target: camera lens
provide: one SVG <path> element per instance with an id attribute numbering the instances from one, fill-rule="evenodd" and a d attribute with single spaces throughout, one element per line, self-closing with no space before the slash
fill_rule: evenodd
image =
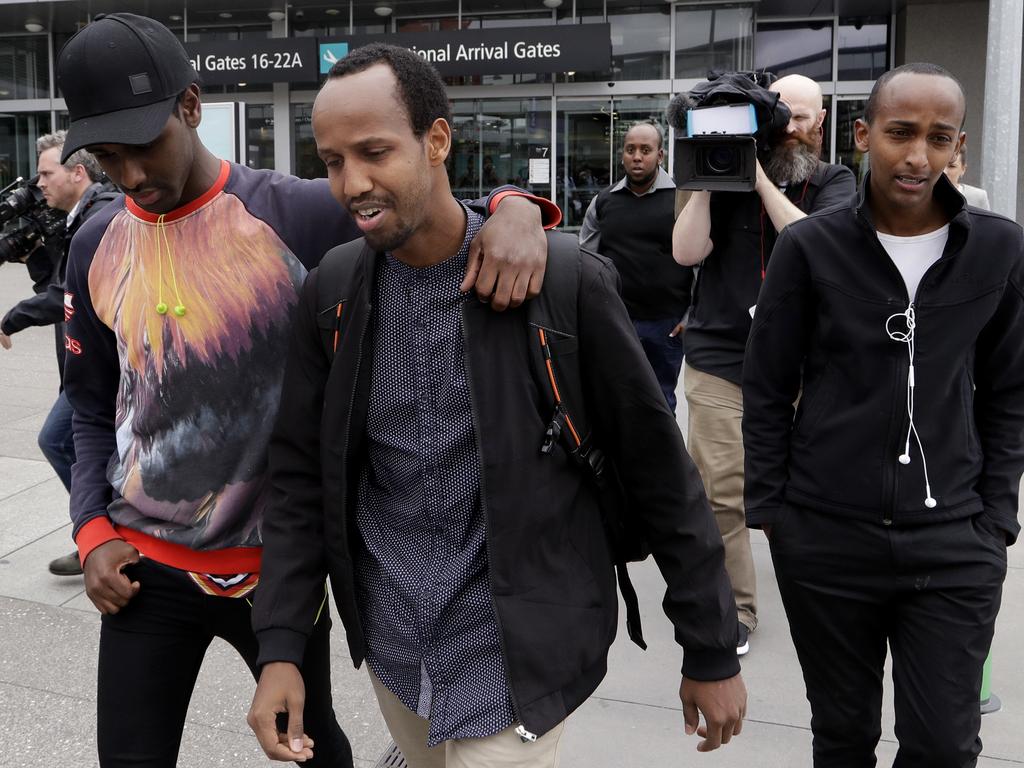
<path id="1" fill-rule="evenodd" d="M 704 158 L 706 167 L 710 173 L 722 175 L 736 173 L 737 161 L 736 149 L 729 147 L 714 147 L 707 151 Z"/>

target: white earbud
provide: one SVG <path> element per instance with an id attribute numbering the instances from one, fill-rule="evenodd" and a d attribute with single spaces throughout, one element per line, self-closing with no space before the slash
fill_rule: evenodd
<path id="1" fill-rule="evenodd" d="M 886 332 L 891 340 L 908 345 L 909 365 L 907 384 L 907 409 L 909 423 L 904 450 L 897 458 L 901 465 L 911 464 L 910 447 L 911 436 L 915 440 L 920 451 L 924 475 L 926 495 L 924 503 L 927 508 L 935 508 L 938 504 L 931 492 L 925 453 L 914 420 L 915 368 L 914 364 L 916 317 L 913 303 L 904 312 L 891 315 L 886 322 Z M 894 321 L 905 323 L 905 330 L 893 325 Z"/>

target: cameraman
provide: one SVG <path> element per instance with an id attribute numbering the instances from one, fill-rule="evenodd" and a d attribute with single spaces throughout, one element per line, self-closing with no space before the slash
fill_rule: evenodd
<path id="1" fill-rule="evenodd" d="M 36 144 L 38 156 L 38 185 L 49 207 L 67 212 L 66 232 L 60 245 L 62 252 L 46 290 L 20 302 L 7 313 L 0 324 L 0 346 L 9 350 L 12 345 L 11 335 L 31 326 L 55 325 L 58 364 L 62 377 L 65 353 L 64 326 L 64 278 L 71 239 L 84 221 L 117 195 L 110 188 L 98 182 L 104 176 L 93 156 L 84 150 L 73 153 L 64 164 L 60 163 L 66 132 L 60 131 L 37 138 Z M 70 489 L 71 467 L 75 459 L 71 422 L 72 410 L 62 389 L 39 434 L 38 441 L 41 450 L 66 488 Z M 54 560 L 48 566 L 54 575 L 80 575 L 82 571 L 77 550 Z"/>
<path id="2" fill-rule="evenodd" d="M 792 113 L 785 131 L 757 160 L 755 189 L 750 192 L 693 192 L 676 221 L 673 232 L 673 257 L 682 265 L 699 266 L 684 342 L 685 354 L 684 388 L 689 410 L 687 446 L 700 471 L 725 544 L 727 570 L 732 581 L 740 625 L 737 653 L 743 656 L 749 649 L 748 636 L 757 626 L 755 573 L 744 513 L 741 376 L 745 347 L 758 294 L 777 235 L 785 226 L 811 213 L 851 199 L 857 189 L 853 173 L 844 166 L 824 163 L 820 159 L 825 112 L 820 85 L 801 75 L 788 75 L 769 86 Z"/>

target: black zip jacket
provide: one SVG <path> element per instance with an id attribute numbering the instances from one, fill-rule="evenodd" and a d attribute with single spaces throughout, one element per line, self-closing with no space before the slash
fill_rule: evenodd
<path id="1" fill-rule="evenodd" d="M 909 302 L 904 280 L 877 238 L 867 202 L 868 181 L 848 205 L 835 207 L 789 225 L 776 245 L 756 310 L 744 365 L 745 502 L 749 527 L 771 523 L 784 502 L 889 525 L 920 524 L 985 513 L 987 524 L 1012 543 L 1018 533 L 1018 489 L 1024 462 L 1024 239 L 1019 225 L 996 214 L 969 207 L 943 176 L 933 191 L 950 218 L 949 238 L 942 256 L 923 276 L 916 299 L 914 422 L 923 445 L 935 508 L 927 508 L 922 455 L 912 438 L 909 465 L 899 464 L 908 431 L 907 392 L 909 361 L 907 345 L 888 338 L 886 319 L 907 309 Z M 803 388 L 795 420 L 792 405 Z"/>
<path id="2" fill-rule="evenodd" d="M 467 366 L 481 466 L 481 502 L 486 521 L 489 575 L 516 716 L 530 732 L 543 735 L 591 695 L 606 672 L 607 652 L 616 632 L 617 599 L 612 561 L 591 482 L 559 446 L 547 456 L 540 451 L 551 414 L 542 412 L 546 382 L 536 381 L 528 344 L 536 337 L 527 326 L 525 307 L 498 313 L 471 298 L 462 310 Z M 357 543 L 354 516 L 359 470 L 366 456 L 365 423 L 371 372 L 373 288 L 380 258 L 365 249 L 351 285 L 342 290 L 339 341 L 332 363 L 330 353 L 339 312 L 317 306 L 319 270 L 309 274 L 298 306 L 280 411 L 270 449 L 272 497 L 263 525 L 264 552 L 253 620 L 260 646 L 259 662 L 301 660 L 328 574 L 355 665 L 361 665 L 366 649 L 356 602 L 353 563 Z M 553 339 L 560 357 L 578 353 L 594 439 L 616 463 L 633 513 L 639 515 L 668 586 L 664 606 L 684 651 L 683 674 L 697 680 L 725 679 L 736 674 L 736 615 L 720 537 L 696 472 L 619 297 L 617 275 L 607 259 L 585 256 L 580 289 L 578 338 Z"/>

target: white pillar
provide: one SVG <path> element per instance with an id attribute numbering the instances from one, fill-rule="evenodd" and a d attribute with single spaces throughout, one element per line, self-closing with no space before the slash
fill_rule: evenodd
<path id="1" fill-rule="evenodd" d="M 285 174 L 292 174 L 292 164 L 293 128 L 291 121 L 289 93 L 290 89 L 289 84 L 285 82 L 273 83 L 273 112 L 274 128 L 273 132 L 274 146 L 274 169 L 278 172 Z M 271 37 L 288 37 L 288 22 L 287 17 L 279 21 L 273 21 L 271 25 Z"/>
<path id="2" fill-rule="evenodd" d="M 1011 218 L 1016 218 L 1019 133 L 1021 116 L 1020 108 L 1022 51 L 1022 34 L 1024 30 L 1024 0 L 989 0 L 989 8 L 982 144 L 982 186 L 987 190 L 993 210 Z"/>
<path id="3" fill-rule="evenodd" d="M 274 167 L 276 171 L 285 174 L 293 173 L 292 164 L 293 130 L 291 120 L 288 83 L 273 83 L 274 153 Z"/>

